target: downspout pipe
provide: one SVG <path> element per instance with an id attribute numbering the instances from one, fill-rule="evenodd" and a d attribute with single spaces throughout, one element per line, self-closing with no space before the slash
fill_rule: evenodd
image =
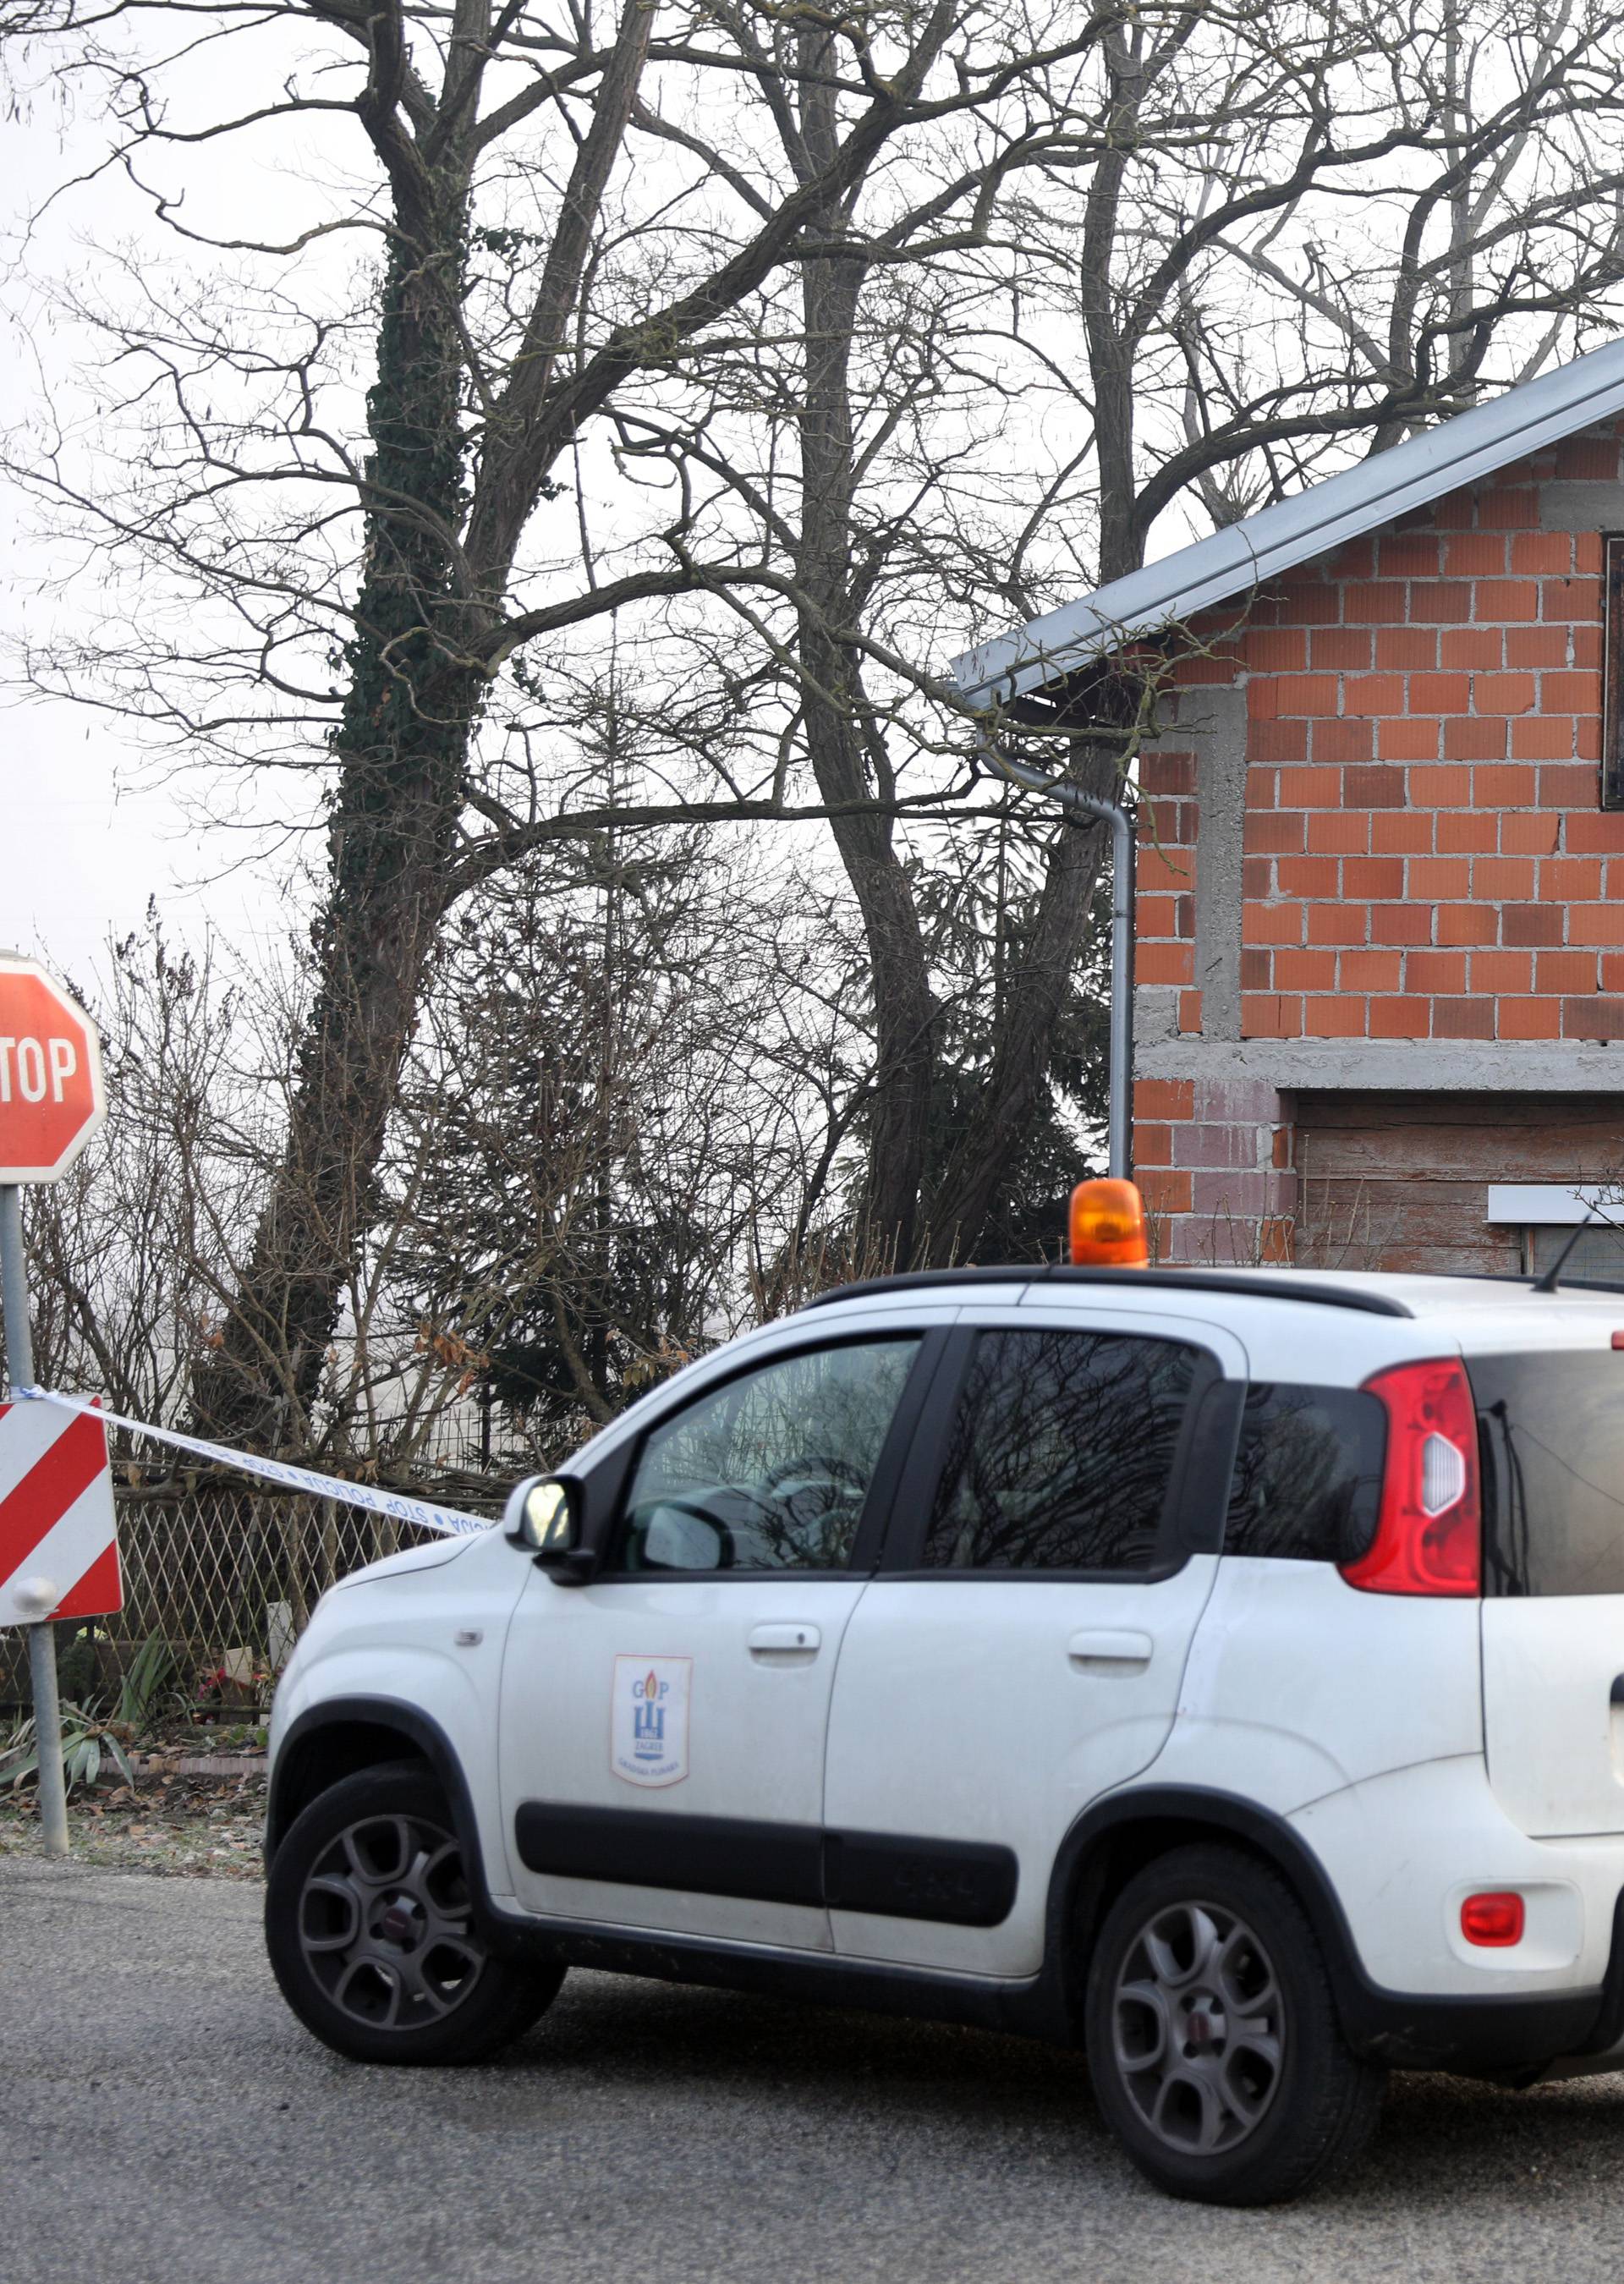
<path id="1" fill-rule="evenodd" d="M 1136 841 L 1134 818 L 1124 807 L 1087 792 L 1003 751 L 991 732 L 983 732 L 978 752 L 994 772 L 1027 789 L 1047 795 L 1075 823 L 1108 822 L 1113 841 L 1112 958 L 1109 1060 L 1108 1164 L 1113 1177 L 1131 1178 L 1131 1112 L 1133 1040 L 1134 902 Z"/>

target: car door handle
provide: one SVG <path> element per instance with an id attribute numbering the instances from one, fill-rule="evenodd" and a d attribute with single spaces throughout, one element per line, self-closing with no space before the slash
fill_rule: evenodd
<path id="1" fill-rule="evenodd" d="M 1144 1632 L 1126 1630 L 1089 1629 L 1075 1632 L 1069 1640 L 1067 1654 L 1074 1665 L 1085 1671 L 1101 1669 L 1126 1671 L 1142 1670 L 1150 1662 L 1154 1648 L 1152 1639 Z"/>
<path id="2" fill-rule="evenodd" d="M 821 1645 L 821 1632 L 816 1625 L 801 1622 L 779 1622 L 757 1625 L 748 1636 L 748 1647 L 753 1657 L 805 1662 L 816 1654 Z"/>

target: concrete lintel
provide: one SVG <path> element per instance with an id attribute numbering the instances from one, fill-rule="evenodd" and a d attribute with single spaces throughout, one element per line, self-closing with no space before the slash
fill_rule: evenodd
<path id="1" fill-rule="evenodd" d="M 1568 533 L 1624 530 L 1624 483 L 1575 480 L 1547 482 L 1539 488 L 1540 526 L 1545 530 Z"/>
<path id="2" fill-rule="evenodd" d="M 1264 1082 L 1279 1090 L 1511 1093 L 1624 1093 L 1624 1042 L 1612 1045 L 1457 1042 L 1230 1041 L 1188 1037 L 1173 1040 L 1145 1039 L 1136 1058 L 1136 1077 Z"/>

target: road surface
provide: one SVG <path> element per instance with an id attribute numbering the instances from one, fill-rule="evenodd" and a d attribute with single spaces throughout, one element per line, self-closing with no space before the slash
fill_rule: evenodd
<path id="1" fill-rule="evenodd" d="M 1003 2038 L 596 1975 L 572 1975 L 552 2012 L 504 2062 L 467 2072 L 420 2073 L 355 2068 L 312 2042 L 283 2007 L 262 1958 L 257 1886 L 0 1860 L 0 2277 L 20 2284 L 780 2284 L 874 2279 L 891 2284 L 1136 2284 L 1152 2279 L 1242 2283 L 1617 2279 L 1624 2264 L 1624 2077 L 1513 2094 L 1437 2078 L 1398 2078 L 1372 2155 L 1347 2185 L 1280 2211 L 1237 2215 L 1171 2202 L 1144 2187 L 1100 2127 L 1077 2059 Z"/>

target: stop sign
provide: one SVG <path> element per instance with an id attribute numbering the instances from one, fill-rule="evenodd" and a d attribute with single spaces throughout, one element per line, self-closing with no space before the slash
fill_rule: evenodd
<path id="1" fill-rule="evenodd" d="M 0 953 L 0 1185 L 56 1181 L 66 1170 L 105 1116 L 98 1033 L 95 1025 L 37 963 L 14 954 Z"/>

